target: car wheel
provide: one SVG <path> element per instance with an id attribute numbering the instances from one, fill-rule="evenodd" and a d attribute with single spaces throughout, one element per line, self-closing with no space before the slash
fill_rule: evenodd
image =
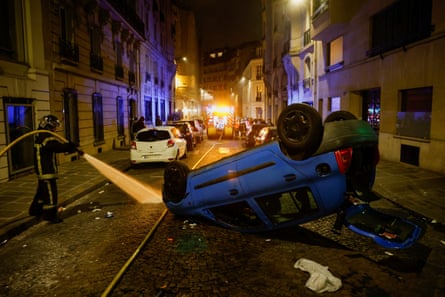
<path id="1" fill-rule="evenodd" d="M 333 112 L 326 117 L 324 123 L 336 121 L 347 120 L 356 120 L 357 118 L 355 115 L 348 111 L 340 110 L 342 111 L 337 111 Z"/>
<path id="2" fill-rule="evenodd" d="M 185 196 L 186 189 L 187 185 L 187 177 L 190 170 L 187 165 L 179 161 L 174 161 L 168 164 L 164 172 L 163 198 L 164 202 L 170 202 L 177 203 L 181 201 Z"/>
<path id="3" fill-rule="evenodd" d="M 277 126 L 277 132 L 281 142 L 287 150 L 292 152 L 292 155 L 296 155 L 303 154 L 303 157 L 312 155 L 316 151 L 320 144 L 322 139 L 323 129 L 321 116 L 315 109 L 308 105 L 304 104 L 294 104 L 289 106 L 284 110 L 281 113 L 278 119 Z"/>

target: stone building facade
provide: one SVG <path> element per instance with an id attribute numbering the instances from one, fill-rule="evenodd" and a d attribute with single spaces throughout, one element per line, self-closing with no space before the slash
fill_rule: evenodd
<path id="1" fill-rule="evenodd" d="M 173 82 L 176 69 L 174 62 L 175 22 L 175 7 L 171 0 L 130 0 L 126 1 L 108 0 L 6 0 L 0 4 L 5 26 L 0 27 L 1 35 L 5 40 L 0 48 L 0 144 L 8 144 L 18 136 L 37 128 L 39 118 L 48 113 L 56 115 L 61 121 L 61 126 L 57 131 L 60 135 L 73 142 L 78 143 L 85 152 L 92 154 L 129 145 L 132 135 L 132 123 L 137 117 L 144 116 L 150 126 L 158 115 L 164 122 L 174 109 L 174 91 Z M 28 139 L 0 158 L 0 180 L 5 181 L 32 168 L 32 139 Z M 77 154 L 69 155 L 58 154 L 59 162 L 68 162 L 78 159 Z"/>
<path id="2" fill-rule="evenodd" d="M 288 104 L 303 102 L 314 106 L 324 118 L 330 113 L 339 109 L 351 111 L 359 118 L 369 122 L 379 135 L 380 157 L 393 161 L 402 162 L 445 174 L 445 158 L 442 153 L 445 148 L 445 131 L 441 128 L 445 120 L 445 90 L 442 81 L 445 76 L 445 21 L 440 13 L 445 9 L 445 2 L 438 0 L 417 1 L 413 0 L 358 1 L 352 0 L 308 0 L 295 4 L 291 1 L 273 0 L 264 0 L 265 30 L 265 74 L 267 94 L 270 101 L 276 104 L 282 102 Z M 285 83 L 287 92 L 279 92 Z"/>

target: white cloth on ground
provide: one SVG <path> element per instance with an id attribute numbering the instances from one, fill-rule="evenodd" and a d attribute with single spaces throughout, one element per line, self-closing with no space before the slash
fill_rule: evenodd
<path id="1" fill-rule="evenodd" d="M 305 286 L 314 291 L 318 293 L 329 292 L 333 292 L 338 290 L 343 285 L 340 279 L 332 275 L 332 273 L 328 270 L 328 266 L 324 266 L 314 261 L 303 258 L 301 258 L 294 264 L 294 268 L 302 270 L 310 273 L 310 277 L 306 282 Z"/>

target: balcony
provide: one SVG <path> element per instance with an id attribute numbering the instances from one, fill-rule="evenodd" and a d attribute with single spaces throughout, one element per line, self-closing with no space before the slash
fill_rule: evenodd
<path id="1" fill-rule="evenodd" d="M 141 36 L 145 36 L 145 31 L 144 24 L 136 12 L 131 6 L 126 3 L 128 1 L 114 0 L 108 0 L 108 2 L 112 5 L 115 10 L 119 12 L 124 18 Z"/>
<path id="2" fill-rule="evenodd" d="M 334 38 L 342 34 L 351 19 L 356 13 L 360 7 L 362 2 L 360 1 L 337 0 L 333 1 L 327 0 L 318 0 L 314 2 L 312 21 L 312 30 L 311 35 L 313 40 L 329 41 Z"/>
<path id="3" fill-rule="evenodd" d="M 59 54 L 62 62 L 65 63 L 73 65 L 77 65 L 79 61 L 79 48 L 77 44 L 68 41 L 62 38 L 59 38 Z"/>

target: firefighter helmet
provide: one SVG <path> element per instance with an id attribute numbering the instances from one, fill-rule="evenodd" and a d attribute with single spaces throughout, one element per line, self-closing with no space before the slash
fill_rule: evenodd
<path id="1" fill-rule="evenodd" d="M 39 128 L 42 129 L 50 130 L 56 128 L 60 126 L 60 123 L 57 117 L 53 115 L 45 115 L 41 120 L 39 124 Z"/>

